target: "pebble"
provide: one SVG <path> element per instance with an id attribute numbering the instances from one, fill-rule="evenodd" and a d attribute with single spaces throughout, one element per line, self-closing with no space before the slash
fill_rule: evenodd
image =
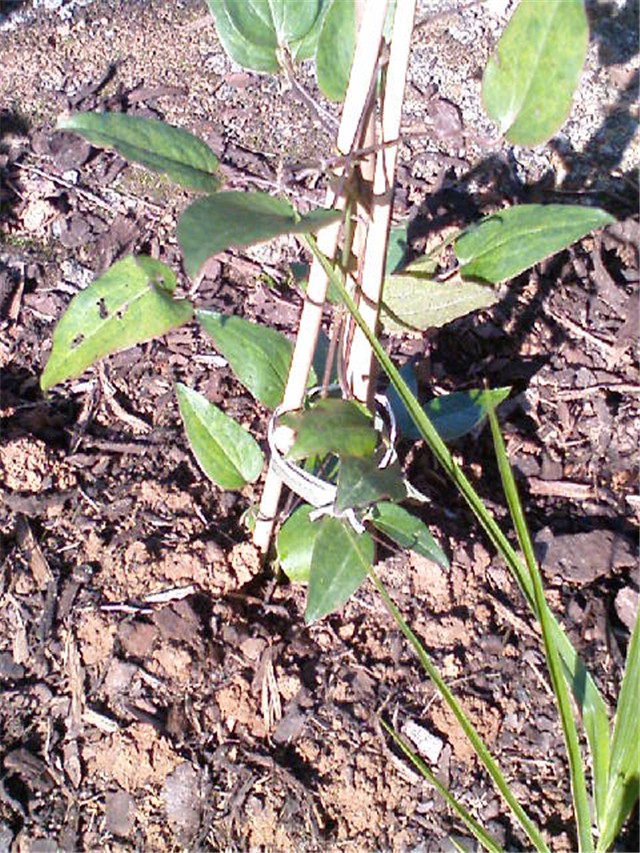
<path id="1" fill-rule="evenodd" d="M 417 751 L 421 755 L 431 764 L 436 764 L 444 745 L 441 739 L 413 721 L 409 720 L 402 728 L 402 733 L 414 744 Z"/>

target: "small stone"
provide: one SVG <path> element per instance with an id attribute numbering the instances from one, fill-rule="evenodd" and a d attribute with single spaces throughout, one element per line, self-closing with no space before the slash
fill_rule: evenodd
<path id="1" fill-rule="evenodd" d="M 158 629 L 153 624 L 138 622 L 124 623 L 119 627 L 118 636 L 123 647 L 127 654 L 137 657 L 146 657 L 150 652 L 154 643 L 158 636 Z"/>
<path id="2" fill-rule="evenodd" d="M 168 819 L 187 834 L 192 834 L 197 830 L 200 819 L 199 775 L 196 770 L 191 764 L 184 762 L 166 777 L 163 789 L 163 798 Z"/>
<path id="3" fill-rule="evenodd" d="M 135 804 L 133 799 L 129 794 L 121 790 L 107 794 L 105 805 L 105 827 L 107 832 L 114 835 L 125 837 L 129 835 L 133 828 L 135 812 Z"/>
<path id="4" fill-rule="evenodd" d="M 617 615 L 620 620 L 630 632 L 633 630 L 638 614 L 640 595 L 639 591 L 631 587 L 625 587 L 618 592 L 615 599 L 615 607 Z"/>
<path id="5" fill-rule="evenodd" d="M 0 653 L 0 678 L 3 679 L 19 680 L 25 677 L 25 668 L 20 664 L 15 663 L 11 654 L 7 652 Z"/>
<path id="6" fill-rule="evenodd" d="M 402 728 L 402 732 L 415 746 L 417 752 L 425 758 L 430 764 L 436 764 L 438 760 L 444 744 L 441 739 L 413 721 L 409 720 Z"/>

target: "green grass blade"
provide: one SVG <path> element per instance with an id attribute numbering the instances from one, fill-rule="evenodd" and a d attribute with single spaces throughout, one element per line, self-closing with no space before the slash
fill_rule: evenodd
<path id="1" fill-rule="evenodd" d="M 484 848 L 494 853 L 502 853 L 502 849 L 482 826 L 437 778 L 433 772 L 392 727 L 387 724 L 384 720 L 380 720 L 381 725 L 401 750 L 427 780 L 438 792 L 450 807 L 460 818 L 467 828 Z"/>
<path id="2" fill-rule="evenodd" d="M 511 516 L 533 585 L 548 669 L 560 716 L 570 768 L 571 783 L 580 851 L 590 851 L 594 850 L 589 804 L 582 758 L 566 680 L 562 670 L 558 650 L 555 644 L 550 611 L 544 595 L 543 585 L 514 477 L 507 455 L 494 406 L 489 406 L 488 412 L 501 479 Z"/>
<path id="3" fill-rule="evenodd" d="M 606 804 L 599 828 L 601 833 L 598 843 L 597 851 L 606 851 L 612 846 L 622 826 L 638 799 L 640 786 L 640 719 L 638 712 L 640 705 L 640 620 L 636 620 L 628 650 L 625 671 L 618 701 L 612 744 L 610 773 Z"/>
<path id="4" fill-rule="evenodd" d="M 509 806 L 515 817 L 537 851 L 548 851 L 548 847 L 537 828 L 513 794 L 496 761 L 435 666 L 418 637 L 412 630 L 375 572 L 371 568 L 369 575 L 385 606 L 407 640 L 413 648 L 423 668 L 456 718 L 497 788 Z"/>
<path id="5" fill-rule="evenodd" d="M 604 813 L 609 774 L 610 758 L 610 733 L 608 712 L 601 694 L 564 631 L 552 615 L 552 624 L 553 638 L 559 653 L 563 670 L 581 714 L 592 763 L 593 788 L 596 816 L 596 823 L 600 825 L 601 815 Z"/>
<path id="6" fill-rule="evenodd" d="M 344 288 L 341 276 L 319 250 L 314 238 L 306 237 L 306 244 L 322 265 L 330 280 L 338 291 L 353 318 L 364 334 L 419 431 L 434 455 L 462 495 L 495 548 L 502 554 L 510 570 L 518 582 L 527 602 L 537 617 L 537 608 L 531 578 L 506 537 L 451 454 L 401 375 L 375 336 L 364 322 L 353 300 Z M 606 705 L 592 677 L 587 671 L 570 641 L 556 619 L 551 617 L 553 639 L 561 658 L 563 669 L 581 713 L 594 768 L 596 809 L 598 814 L 602 814 L 609 770 L 609 725 Z"/>

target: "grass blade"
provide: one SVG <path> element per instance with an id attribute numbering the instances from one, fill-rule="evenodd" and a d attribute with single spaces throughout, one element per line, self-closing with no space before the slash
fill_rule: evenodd
<path id="1" fill-rule="evenodd" d="M 512 519 L 530 576 L 534 591 L 549 674 L 556 699 L 564 735 L 571 776 L 571 783 L 580 851 L 590 851 L 594 849 L 588 797 L 583 764 L 575 722 L 573 718 L 567 686 L 562 670 L 558 650 L 555 644 L 550 610 L 546 601 L 541 578 L 512 470 L 507 455 L 494 406 L 489 406 L 488 412 L 496 455 L 502 483 Z"/>
<path id="2" fill-rule="evenodd" d="M 468 811 L 449 791 L 437 778 L 433 772 L 392 727 L 387 724 L 384 720 L 380 720 L 381 725 L 402 751 L 418 770 L 445 800 L 450 807 L 460 818 L 467 828 L 474 836 L 480 844 L 492 853 L 502 853 L 502 849 Z"/>
<path id="3" fill-rule="evenodd" d="M 496 786 L 509 806 L 520 825 L 537 851 L 548 851 L 548 847 L 537 828 L 513 794 L 496 761 L 459 703 L 445 682 L 419 639 L 410 627 L 375 572 L 371 568 L 369 575 L 386 608 L 415 652 L 423 668 L 438 690 L 441 696 L 453 713 Z"/>
<path id="4" fill-rule="evenodd" d="M 628 650 L 625 671 L 619 697 L 612 742 L 611 762 L 606 803 L 599 827 L 601 833 L 597 847 L 598 851 L 605 851 L 610 848 L 617 836 L 619 831 L 638 799 L 640 784 L 640 719 L 638 715 L 638 709 L 640 705 L 640 620 L 636 620 Z"/>

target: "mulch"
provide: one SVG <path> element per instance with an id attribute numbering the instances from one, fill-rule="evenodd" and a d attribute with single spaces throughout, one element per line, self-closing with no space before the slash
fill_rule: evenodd
<path id="1" fill-rule="evenodd" d="M 453 722 L 369 588 L 362 588 L 340 613 L 311 626 L 303 625 L 304 591 L 262 572 L 242 519 L 260 489 L 223 494 L 204 480 L 182 436 L 173 389 L 176 380 L 197 388 L 264 439 L 265 412 L 248 397 L 199 329 L 189 327 L 107 359 L 101 367 L 43 397 L 37 382 L 49 350 L 53 325 L 72 296 L 116 260 L 132 252 L 149 253 L 181 270 L 173 223 L 184 197 L 174 194 L 169 209 L 152 194 L 127 190 L 125 161 L 48 127 L 27 127 L 14 112 L 3 111 L 0 128 L 0 324 L 1 437 L 0 546 L 0 760 L 0 841 L 10 850 L 91 849 L 114 843 L 125 849 L 443 849 L 456 826 L 438 797 L 392 749 L 378 722 L 382 715 L 411 737 L 433 739 L 437 774 L 510 850 L 526 847 Z M 622 192 L 597 198 L 619 221 L 518 278 L 495 308 L 455 322 L 436 333 L 391 343 L 399 359 L 418 356 L 421 388 L 425 394 L 489 385 L 514 388 L 500 415 L 551 600 L 609 702 L 614 703 L 629 635 L 637 609 L 637 431 L 640 388 L 637 357 L 638 221 L 634 188 L 627 180 Z M 432 499 L 422 515 L 452 558 L 448 573 L 414 556 L 381 550 L 380 575 L 469 710 L 533 817 L 542 825 L 554 850 L 575 848 L 566 765 L 537 632 L 513 582 L 422 444 L 400 448 L 411 481 Z M 301 298 L 286 264 L 303 259 L 295 243 L 284 239 L 271 254 L 228 252 L 210 262 L 194 297 L 198 306 L 254 318 L 294 335 Z M 430 235 L 508 202 L 557 200 L 557 188 L 521 186 L 507 163 L 487 163 L 481 180 L 465 182 L 464 164 L 450 164 L 445 155 L 431 186 L 416 187 L 409 160 L 400 176 L 399 204 L 415 216 L 411 246 L 417 253 Z M 123 89 L 115 68 L 77 93 L 72 108 L 106 107 L 157 116 L 159 99 L 177 93 L 146 87 Z M 489 435 L 483 430 L 456 443 L 455 449 L 498 518 L 507 521 Z M 221 156 L 236 186 L 279 179 L 270 161 L 233 143 Z M 302 178 L 288 189 L 311 198 L 322 191 L 315 179 Z M 619 849 L 638 849 L 632 826 Z M 270 276 L 258 277 L 265 256 Z"/>

